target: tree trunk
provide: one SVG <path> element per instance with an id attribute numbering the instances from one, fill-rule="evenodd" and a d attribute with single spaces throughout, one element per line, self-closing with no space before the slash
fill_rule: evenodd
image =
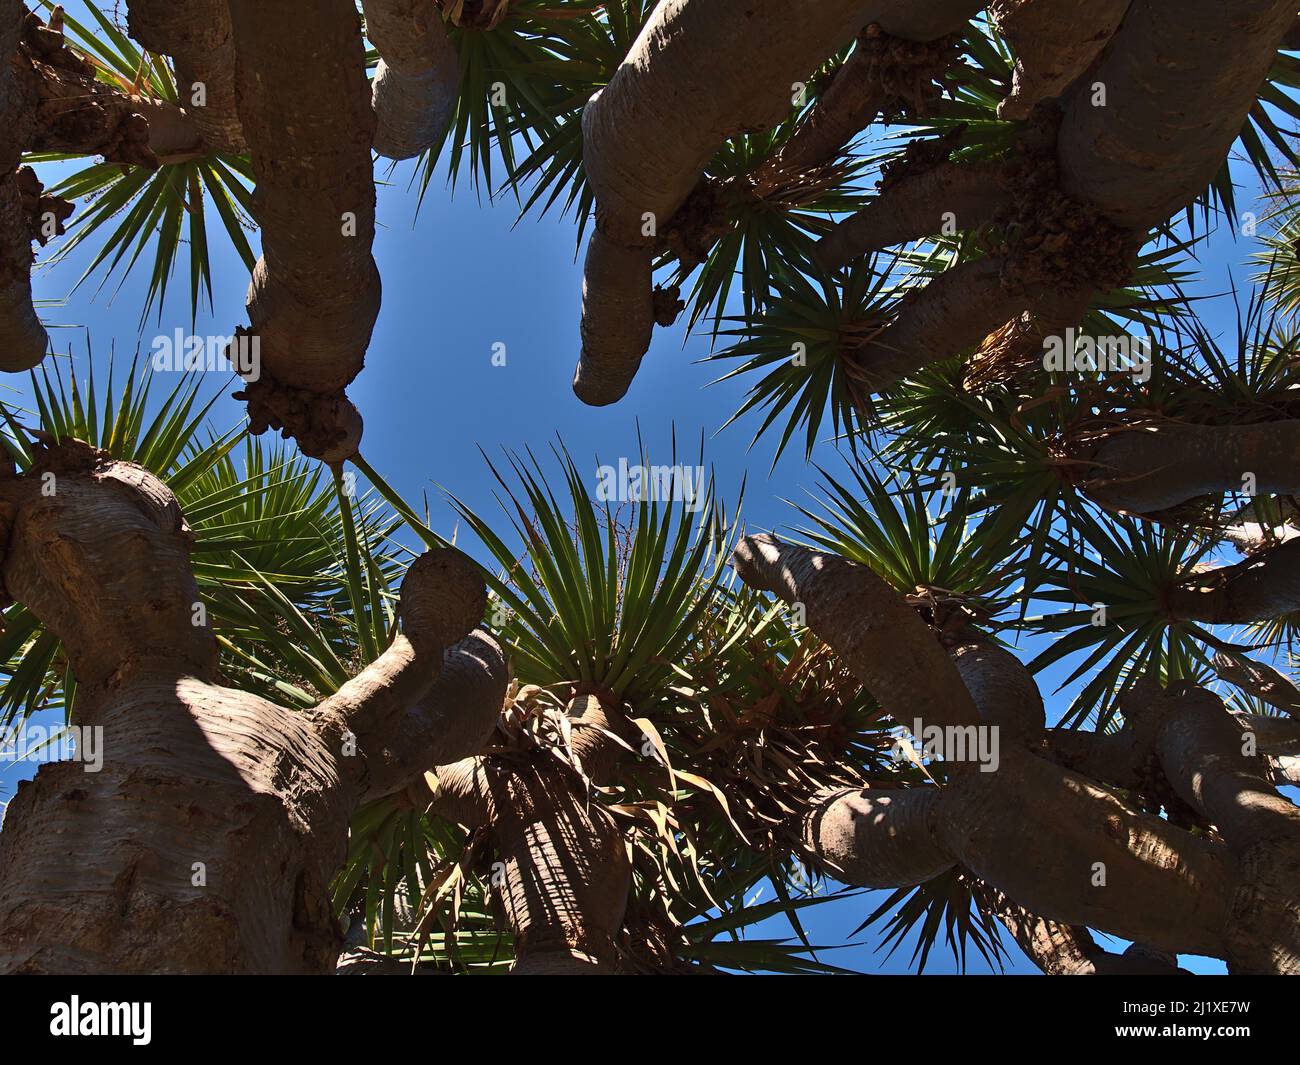
<path id="1" fill-rule="evenodd" d="M 499 893 L 506 924 L 515 941 L 516 960 L 510 972 L 520 975 L 610 973 L 620 969 L 615 940 L 620 930 L 631 885 L 631 867 L 622 835 L 604 812 L 579 787 L 575 770 L 562 768 L 551 755 L 542 752 L 531 758 L 483 756 L 436 768 L 432 811 L 468 827 L 489 827 L 500 861 Z M 570 704 L 571 750 L 585 778 L 600 780 L 610 771 L 620 748 L 609 736 L 620 727 L 592 696 L 583 696 Z"/>
<path id="2" fill-rule="evenodd" d="M 251 432 L 284 427 L 307 454 L 335 463 L 355 455 L 361 433 L 361 419 L 342 390 L 360 372 L 380 304 L 380 279 L 372 256 L 375 198 L 370 150 L 374 128 L 359 17 L 352 0 L 318 0 L 292 5 L 267 4 L 264 0 L 230 0 L 236 62 L 236 85 L 239 114 L 256 177 L 253 212 L 262 230 L 262 255 L 253 272 L 247 303 L 252 332 L 260 339 L 261 376 L 241 393 L 250 405 Z"/>
<path id="3" fill-rule="evenodd" d="M 372 666 L 313 710 L 295 713 L 217 682 L 217 651 L 188 562 L 191 533 L 170 490 L 143 468 L 108 457 L 75 440 L 44 451 L 30 472 L 0 481 L 0 512 L 8 534 L 2 572 L 5 589 L 60 639 L 78 680 L 77 725 L 103 729 L 104 759 L 98 773 L 76 761 L 47 764 L 17 789 L 0 834 L 0 971 L 80 973 L 199 972 L 332 972 L 342 940 L 330 906 L 329 884 L 345 854 L 348 819 L 369 775 L 367 754 L 379 759 L 410 704 L 433 682 L 447 646 L 479 620 L 486 600 L 478 568 L 454 550 L 423 555 L 408 571 L 399 608 L 405 630 Z"/>

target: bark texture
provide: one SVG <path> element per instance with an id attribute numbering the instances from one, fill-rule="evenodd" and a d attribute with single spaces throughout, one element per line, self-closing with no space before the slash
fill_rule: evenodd
<path id="1" fill-rule="evenodd" d="M 915 717 L 932 724 L 971 725 L 980 723 L 979 713 L 956 668 L 920 617 L 873 571 L 833 554 L 786 543 L 768 534 L 742 538 L 735 551 L 732 564 L 746 585 L 773 593 L 790 604 L 802 606 L 807 625 L 828 644 L 896 720 L 910 725 Z"/>
<path id="2" fill-rule="evenodd" d="M 593 406 L 614 403 L 625 394 L 647 349 L 655 319 L 650 263 L 656 238 L 698 182 L 709 159 L 729 135 L 772 127 L 789 111 L 796 85 L 868 23 L 878 23 L 889 34 L 927 39 L 950 31 L 953 9 L 973 14 L 979 4 L 910 5 L 899 0 L 825 0 L 790 19 L 788 5 L 775 0 L 703 3 L 699 0 L 666 0 L 657 7 L 609 84 L 588 103 L 583 113 L 584 165 L 597 204 L 596 223 L 584 266 L 582 352 L 574 379 L 575 393 Z"/>
<path id="3" fill-rule="evenodd" d="M 1084 487 L 1090 498 L 1111 509 L 1146 514 L 1164 510 L 1197 497 L 1230 491 L 1290 495 L 1300 493 L 1300 421 L 1284 420 L 1245 425 L 1210 426 L 1169 422 L 1118 431 L 1099 444 L 1091 457 L 1096 470 Z"/>
<path id="4" fill-rule="evenodd" d="M 262 232 L 262 255 L 253 272 L 247 303 L 251 330 L 260 340 L 261 376 L 240 394 L 248 401 L 252 432 L 280 427 L 308 454 L 335 463 L 355 454 L 361 435 L 361 419 L 342 391 L 361 369 L 380 304 L 380 278 L 372 256 L 375 198 L 370 150 L 375 123 L 365 71 L 360 19 L 350 0 L 316 0 L 291 6 L 252 0 L 231 0 L 238 110 L 256 178 L 254 213 Z"/>
<path id="5" fill-rule="evenodd" d="M 1212 624 L 1240 624 L 1277 618 L 1300 610 L 1300 540 L 1292 540 L 1231 566 L 1199 573 L 1167 592 L 1167 608 L 1171 619 L 1191 620 Z"/>
<path id="6" fill-rule="evenodd" d="M 225 0 L 128 0 L 128 29 L 131 35 L 150 51 L 171 57 L 174 64 L 178 93 L 183 108 L 209 148 L 225 153 L 242 154 L 247 151 L 237 111 L 234 78 L 235 60 L 229 7 Z"/>
<path id="7" fill-rule="evenodd" d="M 1085 976 L 1090 975 L 1191 975 L 1176 965 L 1176 956 L 1135 943 L 1119 954 L 1103 949 L 1086 928 L 1049 921 L 1023 910 L 998 892 L 994 892 L 993 904 L 999 918 L 1025 954 L 1047 975 Z"/>
<path id="8" fill-rule="evenodd" d="M 67 47 L 61 30 L 45 25 L 36 15 L 28 13 L 22 18 L 19 45 L 11 67 L 19 99 L 12 129 L 25 150 L 104 156 L 107 161 L 150 167 L 197 158 L 208 151 L 194 119 L 173 103 L 121 91 L 97 79 L 94 65 Z"/>
<path id="9" fill-rule="evenodd" d="M 1212 692 L 1194 689 L 1180 696 L 1178 709 L 1161 732 L 1158 749 L 1161 765 L 1182 798 L 1216 826 L 1239 865 L 1226 931 L 1228 959 L 1233 972 L 1300 975 L 1300 809 L 1274 789 L 1262 758 L 1244 753 L 1242 729 Z"/>
<path id="10" fill-rule="evenodd" d="M 840 267 L 859 257 L 943 231 L 950 219 L 958 230 L 973 230 L 991 221 L 1005 200 L 1004 167 L 996 163 L 945 163 L 907 175 L 859 211 L 843 221 L 817 243 L 817 258 L 827 268 Z"/>
<path id="11" fill-rule="evenodd" d="M 887 12 L 884 24 L 874 21 L 859 33 L 858 45 L 836 72 L 827 87 L 778 154 L 757 176 L 761 180 L 766 173 L 792 175 L 809 172 L 831 161 L 882 112 L 924 115 L 940 91 L 935 82 L 943 77 L 955 50 L 955 39 L 981 6 L 968 0 L 945 0 L 924 5 L 922 10 Z M 955 38 L 950 48 L 946 38 Z"/>
<path id="12" fill-rule="evenodd" d="M 1220 652 L 1213 657 L 1212 662 L 1217 675 L 1286 714 L 1300 717 L 1300 690 L 1293 681 L 1268 665 L 1241 657 Z"/>
<path id="13" fill-rule="evenodd" d="M 1216 0 L 1182 0 L 1177 5 L 1158 0 L 1134 0 L 1086 84 L 1077 84 L 1066 100 L 1058 153 L 1063 192 L 1100 209 L 1107 218 L 1123 228 L 1145 231 L 1187 205 L 1217 175 L 1297 13 L 1291 0 L 1239 0 L 1228 6 Z M 1094 106 L 1091 82 L 1106 86 L 1106 106 Z"/>
<path id="14" fill-rule="evenodd" d="M 894 792 L 835 792 L 816 803 L 803 820 L 811 860 L 843 880 L 876 888 L 909 886 L 958 864 L 1006 898 L 1013 934 L 1048 971 L 1126 971 L 1150 964 L 1170 969 L 1178 952 L 1224 957 L 1238 971 L 1287 973 L 1296 971 L 1300 930 L 1299 811 L 1273 789 L 1267 760 L 1247 751 L 1242 727 L 1212 694 L 1196 689 L 1162 691 L 1143 684 L 1125 699 L 1125 729 L 1111 735 L 1044 731 L 1041 699 L 1031 677 L 1010 653 L 973 633 L 937 634 L 873 573 L 836 556 L 782 543 L 771 536 L 750 536 L 736 548 L 735 565 L 746 584 L 804 605 L 809 628 L 835 651 L 899 721 L 901 708 L 929 723 L 946 719 L 934 706 L 963 703 L 948 690 L 955 670 L 976 719 L 1005 735 L 996 765 L 948 774 L 946 784 Z M 1186 831 L 1174 816 L 1164 819 L 1136 806 L 1133 798 L 1163 785 L 1215 831 L 1207 835 Z M 1096 951 L 1088 927 L 1121 936 L 1149 947 L 1123 963 Z M 1287 758 L 1287 738 L 1273 735 L 1267 749 Z M 877 618 L 888 618 L 892 640 L 874 637 Z M 899 659 L 910 665 L 904 677 L 893 673 Z M 911 692 L 896 698 L 894 690 L 911 682 Z"/>
<path id="15" fill-rule="evenodd" d="M 995 0 L 989 6 L 990 17 L 1016 54 L 1012 93 L 998 106 L 999 117 L 1012 120 L 1025 120 L 1040 101 L 1058 97 L 1093 64 L 1117 30 L 1132 0 Z"/>
<path id="16" fill-rule="evenodd" d="M 397 160 L 415 157 L 433 146 L 444 130 L 455 107 L 459 89 L 459 57 L 449 38 L 440 12 L 430 0 L 365 0 L 366 34 L 381 56 L 372 81 L 372 102 L 377 121 L 373 147 L 379 155 Z"/>
<path id="17" fill-rule="evenodd" d="M 1226 10 L 1215 0 L 1173 5 L 1157 0 L 1089 0 L 1083 5 L 1046 0 L 1006 0 L 994 10 L 1021 40 L 1023 55 L 1009 109 L 1016 113 L 1069 85 L 1059 104 L 1036 108 L 1018 153 L 1019 180 L 999 197 L 1006 209 L 992 219 L 1009 232 L 1008 245 L 989 258 L 961 264 L 901 302 L 891 325 L 859 349 L 846 354 L 851 376 L 868 394 L 886 389 L 913 371 L 971 348 L 1068 288 L 1071 304 L 1085 306 L 1098 294 L 1121 286 L 1130 274 L 1133 256 L 1151 229 L 1194 200 L 1218 172 L 1249 111 L 1295 13 L 1285 0 L 1251 0 Z M 820 254 L 829 265 L 841 264 L 892 237 L 908 239 L 928 235 L 916 229 L 946 211 L 942 196 L 952 195 L 959 224 L 985 222 L 981 207 L 965 203 L 960 190 L 978 184 L 981 175 L 960 176 L 941 139 L 922 150 L 939 153 L 881 192 L 880 198 L 825 238 Z"/>
<path id="18" fill-rule="evenodd" d="M 197 608 L 202 602 L 187 560 L 192 535 L 172 493 L 153 475 L 74 440 L 44 449 L 32 471 L 0 480 L 0 511 L 8 537 L 2 577 L 6 594 L 24 604 L 61 640 L 79 683 L 77 724 L 104 729 L 103 769 L 89 774 L 78 761 L 50 763 L 17 789 L 0 834 L 0 971 L 84 973 L 191 972 L 332 972 L 342 939 L 331 909 L 328 886 L 345 852 L 348 817 L 365 787 L 370 756 L 380 764 L 403 720 L 402 700 L 421 697 L 436 677 L 446 647 L 476 624 L 487 601 L 478 569 L 456 551 L 431 552 L 410 567 L 398 608 L 404 631 L 365 673 L 311 711 L 294 712 L 219 683 L 216 641 Z M 365 734 L 354 754 L 348 739 Z"/>

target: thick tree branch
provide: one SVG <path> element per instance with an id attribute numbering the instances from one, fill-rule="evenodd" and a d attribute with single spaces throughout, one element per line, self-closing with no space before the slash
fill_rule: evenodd
<path id="1" fill-rule="evenodd" d="M 991 221 L 1003 205 L 1007 194 L 1003 182 L 1006 167 L 1000 163 L 946 161 L 906 173 L 895 183 L 890 184 L 862 209 L 836 225 L 817 245 L 816 256 L 823 266 L 834 269 L 862 256 L 940 232 L 950 225 L 951 231 L 975 229 Z"/>
<path id="2" fill-rule="evenodd" d="M 957 862 L 1029 910 L 1062 923 L 1093 927 L 1167 950 L 1221 955 L 1232 886 L 1230 861 L 1220 848 L 1161 819 L 1132 810 L 1113 793 L 1078 774 L 1048 763 L 1014 744 L 1003 749 L 992 772 L 963 772 L 932 794 L 920 789 L 885 806 L 871 793 L 836 793 L 817 805 L 805 821 L 805 839 L 815 855 L 824 842 L 827 861 L 840 875 L 875 886 L 904 886 Z M 1036 690 L 1012 655 L 959 642 L 955 666 L 918 616 L 874 574 L 839 557 L 786 544 L 768 536 L 750 537 L 738 544 L 734 564 L 747 584 L 805 606 L 808 626 L 837 653 L 896 719 L 963 725 L 979 723 L 982 708 L 995 728 L 1010 706 L 1034 708 Z M 1032 832 L 1035 842 L 1033 862 L 1024 861 L 1024 840 Z"/>
<path id="3" fill-rule="evenodd" d="M 1160 0 L 1133 0 L 1120 27 L 1087 81 L 1069 92 L 1057 144 L 1063 192 L 1093 206 L 1121 228 L 1145 232 L 1188 205 L 1214 178 L 1239 133 L 1296 12 L 1293 0 L 1237 0 L 1229 6 L 1218 0 L 1184 0 L 1172 5 Z M 1105 86 L 1105 106 L 1095 105 L 1093 83 Z"/>
<path id="4" fill-rule="evenodd" d="M 403 579 L 398 612 L 403 627 L 386 650 L 373 662 L 317 706 L 319 714 L 336 717 L 376 752 L 398 737 L 409 709 L 428 692 L 443 664 L 445 651 L 472 630 L 482 618 L 487 600 L 485 587 L 479 566 L 454 547 L 427 551 L 411 564 Z"/>
<path id="5" fill-rule="evenodd" d="M 1292 540 L 1228 567 L 1198 573 L 1169 590 L 1166 597 L 1168 610 L 1172 618 L 1212 624 L 1239 624 L 1276 618 L 1300 610 L 1300 540 Z"/>
<path id="6" fill-rule="evenodd" d="M 1249 748 L 1240 723 L 1227 713 L 1219 697 L 1201 689 L 1190 689 L 1178 697 L 1178 710 L 1163 727 L 1157 751 L 1166 775 L 1181 797 L 1214 824 L 1237 860 L 1240 871 L 1226 931 L 1233 971 L 1300 975 L 1300 809 L 1279 794 L 1271 783 L 1265 762 L 1256 755 L 1245 753 Z"/>
<path id="7" fill-rule="evenodd" d="M 1092 65 L 1114 35 L 1130 5 L 1131 0 L 995 0 L 989 6 L 989 12 L 1000 33 L 1013 47 L 1016 59 L 1012 92 L 998 107 L 999 117 L 1011 120 L 1025 120 L 1038 102 L 1058 97 Z"/>
<path id="8" fill-rule="evenodd" d="M 1218 0 L 1192 0 L 1175 8 L 1159 0 L 1135 0 L 1084 86 L 1077 82 L 1064 99 L 1064 116 L 1054 135 L 1052 159 L 1058 172 L 1045 200 L 1027 199 L 1021 222 L 1045 218 L 1044 206 L 1052 205 L 1057 232 L 1018 233 L 1002 259 L 978 260 L 949 270 L 902 305 L 894 322 L 853 357 L 855 377 L 868 393 L 882 390 L 917 369 L 970 348 L 1054 290 L 1069 286 L 1090 293 L 1111 288 L 1147 232 L 1194 199 L 1218 171 L 1267 73 L 1285 30 L 1296 14 L 1284 0 L 1248 0 L 1225 12 Z M 1062 263 L 1075 263 L 1076 277 L 1060 277 Z M 1104 106 L 1096 101 L 1092 82 L 1106 89 Z M 1059 245 L 1063 239 L 1073 258 L 1062 260 Z M 1044 167 L 1030 159 L 1029 178 Z"/>
<path id="9" fill-rule="evenodd" d="M 937 835 L 934 825 L 935 809 L 940 793 L 937 787 L 918 787 L 891 791 L 840 791 L 817 802 L 804 817 L 803 837 L 810 856 L 819 869 L 844 883 L 869 888 L 896 888 L 922 884 L 952 867 L 957 862 L 952 852 Z"/>
<path id="10" fill-rule="evenodd" d="M 868 394 L 882 391 L 915 371 L 980 343 L 988 334 L 1022 312 L 1034 295 L 1013 290 L 1002 282 L 1004 262 L 987 258 L 962 263 L 948 270 L 901 301 L 893 321 L 877 335 L 845 356 L 850 372 Z"/>
<path id="11" fill-rule="evenodd" d="M 241 155 L 247 151 L 237 113 L 234 78 L 235 61 L 229 9 L 226 0 L 128 0 L 128 32 L 149 51 L 171 57 L 175 67 L 178 95 L 187 116 L 198 130 L 207 146 L 218 151 Z"/>
<path id="12" fill-rule="evenodd" d="M 1018 385 L 1032 380 L 1035 372 L 1048 368 L 1045 357 L 1049 338 L 1066 336 L 1068 331 L 1078 327 L 1096 294 L 1095 286 L 1087 285 L 1036 292 L 1028 309 L 988 335 L 966 363 L 963 386 L 967 391 L 977 393 L 993 386 Z"/>
<path id="13" fill-rule="evenodd" d="M 1141 514 L 1156 512 L 1204 495 L 1246 491 L 1255 494 L 1300 494 L 1300 421 L 1286 420 L 1243 425 L 1210 426 L 1169 422 L 1121 430 L 1106 438 L 1091 455 L 1096 471 L 1083 487 L 1089 497 L 1107 508 Z"/>
<path id="14" fill-rule="evenodd" d="M 363 0 L 367 35 L 381 56 L 372 81 L 372 103 L 377 119 L 373 150 L 390 159 L 410 159 L 433 146 L 449 120 L 459 93 L 459 59 L 448 37 L 440 11 L 428 0 Z"/>
<path id="15" fill-rule="evenodd" d="M 766 534 L 744 537 L 734 550 L 733 565 L 744 582 L 757 590 L 770 591 L 790 604 L 803 606 L 806 623 L 820 639 L 828 644 L 896 720 L 908 724 L 918 718 L 933 724 L 979 725 L 979 713 L 957 670 L 931 630 L 902 598 L 871 570 L 833 554 L 786 543 Z"/>
<path id="16" fill-rule="evenodd" d="M 971 631 L 956 637 L 948 652 L 974 702 L 982 721 L 1000 728 L 1010 735 L 1023 739 L 1036 739 L 1044 727 L 1044 706 L 1040 690 L 1033 676 L 1014 654 L 989 640 Z"/>
<path id="17" fill-rule="evenodd" d="M 1264 764 L 1258 754 L 1246 755 L 1247 743 L 1241 722 L 1228 713 L 1219 697 L 1206 690 L 1193 688 L 1175 697 L 1175 709 L 1162 728 L 1156 749 L 1166 775 L 1182 798 L 1214 824 L 1230 848 L 1241 855 L 1262 843 L 1286 839 L 1300 840 L 1300 809 L 1278 795 L 1266 777 Z"/>
<path id="18" fill-rule="evenodd" d="M 191 160 L 207 154 L 207 147 L 194 120 L 173 103 L 125 93 L 97 79 L 94 65 L 66 46 L 62 31 L 45 26 L 37 16 L 29 13 L 23 18 L 20 45 L 11 65 L 19 100 L 14 127 L 25 150 L 104 156 L 107 161 L 149 167 Z"/>
<path id="19" fill-rule="evenodd" d="M 999 892 L 994 891 L 992 901 L 996 914 L 1023 952 L 1047 975 L 1191 975 L 1178 967 L 1175 956 L 1133 943 L 1121 954 L 1105 951 L 1095 940 L 1086 927 L 1061 924 L 1041 918 L 1017 906 Z"/>
<path id="20" fill-rule="evenodd" d="M 956 862 L 1025 908 L 1057 923 L 1091 927 L 1175 953 L 1226 954 L 1229 904 L 1234 890 L 1234 865 L 1223 848 L 1184 831 L 1164 819 L 1132 810 L 1112 792 L 1083 777 L 1014 748 L 1005 751 L 996 772 L 967 774 L 942 788 L 904 790 L 906 808 L 890 792 L 891 807 L 881 807 L 876 792 L 832 796 L 806 820 L 810 848 L 824 843 L 831 848 L 827 858 L 845 881 L 874 887 L 907 886 Z"/>
<path id="21" fill-rule="evenodd" d="M 859 34 L 858 45 L 833 75 L 832 80 L 779 153 L 754 176 L 760 181 L 764 175 L 795 174 L 810 171 L 835 159 L 844 148 L 883 111 L 901 107 L 914 114 L 924 114 L 941 89 L 933 82 L 943 76 L 951 56 L 948 47 L 925 46 L 961 32 L 980 6 L 967 0 L 945 0 L 924 5 L 925 9 L 888 20 L 891 31 L 874 22 Z"/>
<path id="22" fill-rule="evenodd" d="M 864 26 L 875 21 L 887 32 L 903 37 L 912 16 L 931 26 L 930 5 L 916 6 L 900 0 L 824 0 L 791 19 L 788 5 L 780 0 L 714 0 L 668 0 L 658 5 L 609 84 L 586 105 L 583 116 L 585 170 L 597 204 L 596 227 L 584 267 L 582 353 L 574 378 L 574 390 L 583 401 L 597 406 L 616 402 L 626 392 L 647 349 L 655 318 L 650 262 L 657 236 L 699 181 L 706 164 L 726 138 L 740 131 L 770 128 L 789 111 L 794 86 Z"/>
<path id="23" fill-rule="evenodd" d="M 1300 691 L 1291 680 L 1266 664 L 1247 659 L 1239 655 L 1219 652 L 1212 659 L 1214 670 L 1219 677 L 1235 685 L 1244 691 L 1259 698 L 1267 704 L 1288 714 L 1300 717 Z"/>
<path id="24" fill-rule="evenodd" d="M 253 272 L 247 303 L 251 329 L 259 340 L 261 376 L 239 395 L 249 401 L 251 432 L 283 427 L 309 455 L 337 463 L 355 454 L 361 432 L 360 417 L 342 390 L 360 372 L 380 303 L 380 280 L 372 255 L 375 197 L 370 150 L 374 128 L 359 17 L 352 0 L 315 0 L 290 6 L 255 0 L 230 0 L 236 62 L 236 90 L 241 124 L 250 148 L 255 177 L 254 213 L 262 232 L 262 255 Z"/>
<path id="25" fill-rule="evenodd" d="M 365 798 L 376 798 L 396 792 L 418 781 L 431 766 L 446 765 L 481 753 L 500 715 L 509 678 L 506 659 L 499 645 L 486 633 L 478 629 L 446 651 L 439 674 L 427 691 L 413 702 L 392 728 L 380 754 L 368 760 Z M 376 749 L 373 736 L 360 736 L 362 749 Z"/>
<path id="26" fill-rule="evenodd" d="M 20 184 L 20 171 L 10 171 L 0 178 L 0 370 L 13 373 L 31 369 L 42 361 L 49 348 L 48 336 L 36 312 L 32 300 L 30 273 L 33 260 L 31 215 L 25 203 Z"/>

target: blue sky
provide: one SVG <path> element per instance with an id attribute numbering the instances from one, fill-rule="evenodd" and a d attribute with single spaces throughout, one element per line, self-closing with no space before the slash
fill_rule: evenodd
<path id="1" fill-rule="evenodd" d="M 383 280 L 383 303 L 364 371 L 348 391 L 366 420 L 363 454 L 409 501 L 428 493 L 434 529 L 450 536 L 455 518 L 435 486 L 441 485 L 484 514 L 496 514 L 491 482 L 479 446 L 495 458 L 505 448 L 543 453 L 560 436 L 579 463 L 595 472 L 596 461 L 636 460 L 638 427 L 653 456 L 667 455 L 674 427 L 680 450 L 693 456 L 702 432 L 723 495 L 730 503 L 746 478 L 744 517 L 750 529 L 778 529 L 797 518 L 782 499 L 796 499 L 817 480 L 797 445 L 769 472 L 774 442 L 766 438 L 749 451 L 753 422 L 716 432 L 744 397 L 744 381 L 708 386 L 720 370 L 698 362 L 710 350 L 707 334 L 686 337 L 681 326 L 659 331 L 629 395 L 613 408 L 586 408 L 571 394 L 570 381 L 577 355 L 581 270 L 575 258 L 575 224 L 555 217 L 518 221 L 514 200 L 484 203 L 464 183 L 455 194 L 435 182 L 418 213 L 409 164 L 398 168 L 380 190 L 375 253 Z M 56 346 L 84 372 L 89 345 L 101 367 L 111 350 L 123 362 L 159 334 L 190 326 L 184 276 L 177 276 L 161 321 L 138 321 L 148 274 L 141 268 L 113 295 L 108 286 L 96 296 L 97 277 L 68 295 L 86 259 L 83 255 L 35 278 L 36 297 L 67 301 L 44 312 Z M 245 268 L 230 249 L 218 241 L 213 264 L 215 313 L 199 316 L 196 333 L 229 334 L 244 318 Z M 875 894 L 810 910 L 803 918 L 815 943 L 842 943 L 884 896 Z M 877 937 L 869 933 L 826 959 L 870 972 L 909 972 L 909 944 L 888 960 L 872 951 Z M 1250 247 L 1220 237 L 1203 252 L 1203 293 L 1225 291 L 1231 266 L 1243 262 Z M 214 408 L 212 423 L 221 430 L 243 421 L 242 405 L 224 397 Z M 35 767 L 0 765 L 0 803 L 11 795 L 14 782 Z M 1219 302 L 1206 317 L 1224 331 L 1232 328 L 1231 305 Z M 840 461 L 830 444 L 821 444 L 814 457 L 834 470 Z M 940 948 L 927 971 L 952 971 L 952 962 Z M 1008 971 L 1034 972 L 1013 946 Z M 496 343 L 505 344 L 506 366 L 491 364 Z M 17 378 L 3 384 L 28 392 Z"/>

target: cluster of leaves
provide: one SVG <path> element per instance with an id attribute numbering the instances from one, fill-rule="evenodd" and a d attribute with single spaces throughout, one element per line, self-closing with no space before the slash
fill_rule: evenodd
<path id="1" fill-rule="evenodd" d="M 559 448 L 554 456 L 565 491 L 557 498 L 536 459 L 507 456 L 509 472 L 490 467 L 500 483 L 506 534 L 460 501 L 453 504 L 500 570 L 489 577 L 488 623 L 508 651 L 515 679 L 493 751 L 560 759 L 575 781 L 623 830 L 634 864 L 634 887 L 623 946 L 630 965 L 824 972 L 799 944 L 743 937 L 741 931 L 779 912 L 793 913 L 819 896 L 786 893 L 789 853 L 749 848 L 740 825 L 759 809 L 735 787 L 742 778 L 758 784 L 775 763 L 738 776 L 746 749 L 757 754 L 773 733 L 750 729 L 756 677 L 753 640 L 764 642 L 764 627 L 728 588 L 723 566 L 735 527 L 710 485 L 702 485 L 694 503 L 597 500 L 569 455 Z M 491 922 L 482 923 L 492 858 L 480 833 L 458 832 L 403 796 L 378 802 L 364 814 L 369 832 L 358 832 L 335 901 L 365 921 L 374 943 L 413 960 L 470 971 L 492 970 L 509 957 L 509 946 Z M 594 693 L 622 710 L 647 739 L 642 751 L 629 750 L 616 781 L 591 781 L 568 753 L 565 707 L 578 692 Z M 745 904 L 761 883 L 778 884 L 783 896 L 763 906 Z M 767 672 L 762 701 L 796 699 Z M 806 793 L 811 777 L 786 755 L 785 767 Z M 781 784 L 762 784 L 768 812 L 780 805 Z M 843 746 L 867 748 L 868 740 L 846 724 Z M 734 740 L 719 747 L 716 741 L 725 720 L 740 728 Z M 414 526 L 430 545 L 442 542 L 425 525 Z M 825 774 L 844 774 L 837 759 L 827 759 Z M 790 750 L 798 758 L 809 750 L 805 739 Z"/>

